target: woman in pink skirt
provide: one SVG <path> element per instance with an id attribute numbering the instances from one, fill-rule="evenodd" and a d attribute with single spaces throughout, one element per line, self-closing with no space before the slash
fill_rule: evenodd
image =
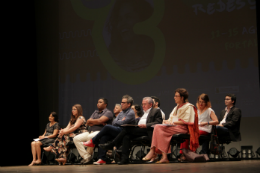
<path id="1" fill-rule="evenodd" d="M 170 146 L 170 142 L 173 134 L 180 134 L 190 133 L 190 151 L 194 151 L 198 148 L 199 144 L 198 140 L 199 136 L 198 121 L 198 117 L 196 107 L 188 102 L 188 93 L 186 89 L 182 88 L 175 89 L 175 94 L 174 98 L 177 105 L 172 111 L 168 120 L 164 120 L 162 125 L 155 125 L 153 133 L 152 142 L 150 152 L 142 159 L 146 161 L 156 158 L 158 154 L 162 153 L 162 157 L 160 161 L 155 163 L 169 163 L 167 156 L 167 153 L 171 153 Z"/>

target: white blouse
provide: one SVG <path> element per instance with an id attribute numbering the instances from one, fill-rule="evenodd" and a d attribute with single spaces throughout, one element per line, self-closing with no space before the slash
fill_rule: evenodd
<path id="1" fill-rule="evenodd" d="M 206 110 L 201 114 L 200 113 L 199 109 L 198 112 L 198 120 L 199 124 L 202 122 L 207 122 L 212 121 L 211 117 L 210 116 L 211 112 L 215 112 L 210 108 L 209 108 Z M 212 127 L 212 125 L 207 125 L 203 126 L 199 126 L 199 130 L 204 131 L 210 133 L 211 133 Z"/>

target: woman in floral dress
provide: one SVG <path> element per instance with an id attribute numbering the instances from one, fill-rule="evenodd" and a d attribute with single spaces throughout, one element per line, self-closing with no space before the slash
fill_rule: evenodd
<path id="1" fill-rule="evenodd" d="M 72 112 L 70 121 L 67 126 L 66 128 L 60 130 L 58 138 L 57 138 L 51 146 L 44 148 L 45 151 L 51 151 L 56 154 L 56 161 L 64 165 L 67 161 L 67 145 L 68 143 L 73 141 L 73 139 L 75 136 L 84 132 L 87 132 L 86 127 L 86 121 L 84 117 L 83 118 L 83 113 L 82 108 L 80 104 L 74 104 L 76 105 L 72 106 Z"/>

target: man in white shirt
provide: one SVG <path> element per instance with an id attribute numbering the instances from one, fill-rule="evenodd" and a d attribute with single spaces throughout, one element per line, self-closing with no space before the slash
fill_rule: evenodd
<path id="1" fill-rule="evenodd" d="M 216 126 L 217 128 L 217 133 L 220 139 L 222 138 L 234 141 L 241 141 L 240 126 L 241 115 L 241 111 L 239 108 L 235 107 L 236 101 L 236 96 L 233 94 L 227 94 L 225 97 L 225 103 L 226 107 L 225 109 L 221 111 L 220 118 L 221 121 L 220 124 Z"/>
<path id="2" fill-rule="evenodd" d="M 165 120 L 165 114 L 160 107 L 160 99 L 159 98 L 155 96 L 151 96 L 152 100 L 153 98 L 154 103 L 153 107 L 159 109 L 160 109 L 162 115 L 162 119 Z"/>
<path id="3" fill-rule="evenodd" d="M 131 139 L 138 137 L 144 136 L 148 136 L 150 140 L 151 143 L 152 139 L 153 129 L 151 126 L 157 124 L 161 124 L 162 122 L 162 117 L 160 109 L 153 108 L 153 101 L 151 97 L 144 97 L 142 102 L 142 106 L 144 113 L 139 122 L 137 127 L 129 126 L 125 127 L 119 135 L 111 142 L 106 144 L 100 145 L 98 145 L 102 148 L 103 148 L 107 149 L 112 146 L 116 146 L 118 147 L 123 141 L 122 150 L 122 155 L 121 160 L 120 165 L 129 163 L 128 162 L 129 156 L 129 150 L 131 143 Z"/>

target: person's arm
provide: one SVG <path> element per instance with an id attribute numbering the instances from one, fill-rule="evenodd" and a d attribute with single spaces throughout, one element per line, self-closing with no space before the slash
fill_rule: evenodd
<path id="1" fill-rule="evenodd" d="M 72 126 L 70 129 L 63 129 L 64 131 L 63 132 L 64 134 L 68 134 L 75 131 L 77 129 L 81 126 L 84 121 L 84 119 L 82 118 L 78 118 L 73 128 Z"/>
<path id="2" fill-rule="evenodd" d="M 151 126 L 157 124 L 161 124 L 163 120 L 162 117 L 162 115 L 160 109 L 157 109 L 154 116 L 155 116 L 155 121 L 150 123 L 148 123 L 146 124 L 146 128 L 151 128 Z"/>
<path id="3" fill-rule="evenodd" d="M 210 118 L 211 116 L 212 121 L 206 122 L 202 122 L 201 121 L 200 126 L 211 125 L 215 125 L 219 124 L 219 123 L 218 119 L 215 113 L 213 112 L 215 111 L 211 111 Z"/>
<path id="4" fill-rule="evenodd" d="M 222 123 L 223 127 L 230 128 L 234 127 L 238 122 L 239 120 L 240 122 L 241 114 L 241 110 L 237 108 L 238 109 L 234 109 L 232 113 L 233 113 L 232 120 L 227 122 L 227 119 L 225 124 L 224 122 L 223 125 Z"/>
<path id="5" fill-rule="evenodd" d="M 54 138 L 58 135 L 59 131 L 60 130 L 56 129 L 54 130 L 52 135 L 46 136 L 48 138 Z"/>
<path id="6" fill-rule="evenodd" d="M 108 117 L 103 115 L 104 116 L 102 116 L 98 119 L 88 119 L 87 121 L 87 125 L 91 126 L 98 125 L 102 125 L 108 121 L 110 119 Z"/>
<path id="7" fill-rule="evenodd" d="M 125 124 L 130 124 L 135 122 L 135 115 L 133 111 L 129 111 L 125 117 L 121 120 L 118 120 L 112 124 L 115 125 L 119 126 Z"/>

